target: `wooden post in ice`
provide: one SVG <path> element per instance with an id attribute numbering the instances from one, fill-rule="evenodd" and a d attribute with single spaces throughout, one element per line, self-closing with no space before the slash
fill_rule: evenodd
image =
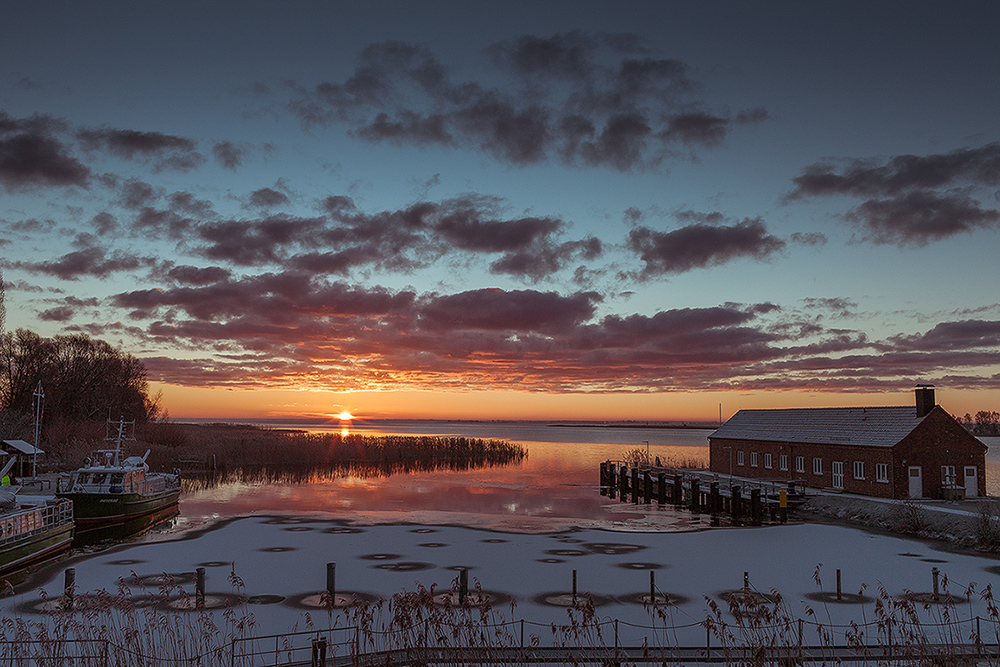
<path id="1" fill-rule="evenodd" d="M 654 570 L 650 570 L 650 604 L 655 607 L 656 603 L 655 585 L 655 581 Z"/>
<path id="2" fill-rule="evenodd" d="M 608 476 L 608 494 L 611 499 L 616 498 L 617 476 L 616 463 L 608 462 L 607 474 Z"/>
<path id="3" fill-rule="evenodd" d="M 335 606 L 336 584 L 336 562 L 329 562 L 326 566 L 326 591 L 329 596 L 331 607 Z"/>
<path id="4" fill-rule="evenodd" d="M 763 516 L 760 488 L 753 488 L 750 493 L 751 515 L 751 521 L 752 525 L 761 525 Z"/>
<path id="5" fill-rule="evenodd" d="M 651 503 L 652 497 L 652 479 L 651 472 L 648 468 L 644 470 L 644 502 L 647 504 Z"/>
<path id="6" fill-rule="evenodd" d="M 459 592 L 459 604 L 464 604 L 468 595 L 468 570 L 463 568 L 460 572 L 459 581 L 460 581 Z"/>
<path id="7" fill-rule="evenodd" d="M 933 600 L 936 601 L 939 599 L 939 570 L 937 567 L 933 567 L 932 570 L 933 594 Z"/>
<path id="8" fill-rule="evenodd" d="M 683 502 L 683 476 L 678 472 L 674 472 L 673 496 L 672 500 L 675 505 L 680 506 Z"/>
<path id="9" fill-rule="evenodd" d="M 836 598 L 839 602 L 842 598 L 841 573 L 841 569 L 836 569 Z"/>
<path id="10" fill-rule="evenodd" d="M 741 486 L 733 486 L 731 490 L 731 500 L 730 498 L 732 523 L 737 526 L 740 523 L 742 510 L 741 493 Z"/>
<path id="11" fill-rule="evenodd" d="M 633 504 L 638 504 L 640 492 L 639 473 L 638 467 L 631 467 L 631 491 Z"/>
<path id="12" fill-rule="evenodd" d="M 577 606 L 577 570 L 573 568 L 572 573 L 572 602 L 573 606 Z"/>
<path id="13" fill-rule="evenodd" d="M 657 488 L 658 496 L 658 504 L 662 505 L 666 503 L 666 473 L 661 470 L 658 474 L 658 484 Z"/>
<path id="14" fill-rule="evenodd" d="M 64 578 L 64 595 L 62 603 L 63 609 L 67 611 L 72 611 L 74 604 L 75 582 L 75 568 L 69 568 L 65 571 Z"/>
<path id="15" fill-rule="evenodd" d="M 196 609 L 204 609 L 205 605 L 205 573 L 206 571 L 204 567 L 200 567 L 196 569 Z"/>
<path id="16" fill-rule="evenodd" d="M 745 591 L 748 591 L 750 586 L 749 585 L 749 575 L 748 571 L 744 571 L 744 582 L 743 587 Z"/>
<path id="17" fill-rule="evenodd" d="M 620 470 L 620 497 L 623 502 L 627 501 L 629 489 L 628 482 L 627 465 L 623 463 Z"/>
<path id="18" fill-rule="evenodd" d="M 600 462 L 599 478 L 600 494 L 603 495 L 607 495 L 608 491 L 607 472 L 607 462 Z"/>
<path id="19" fill-rule="evenodd" d="M 691 482 L 691 511 L 694 513 L 700 513 L 701 509 L 700 496 L 700 481 L 695 477 Z"/>

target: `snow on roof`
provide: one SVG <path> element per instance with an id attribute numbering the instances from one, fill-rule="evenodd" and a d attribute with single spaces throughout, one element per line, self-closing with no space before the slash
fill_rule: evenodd
<path id="1" fill-rule="evenodd" d="M 916 416 L 915 406 L 895 407 L 813 408 L 753 410 L 740 410 L 708 438 L 774 441 L 814 444 L 851 445 L 889 447 L 896 444 L 912 431 L 923 419 Z"/>
<path id="2" fill-rule="evenodd" d="M 36 448 L 28 442 L 21 440 L 3 440 L 3 444 L 8 446 L 24 454 L 29 455 L 36 453 Z M 44 452 L 38 448 L 37 453 L 42 455 Z"/>

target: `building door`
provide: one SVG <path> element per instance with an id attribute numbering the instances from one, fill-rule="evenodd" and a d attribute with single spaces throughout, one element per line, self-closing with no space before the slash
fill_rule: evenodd
<path id="1" fill-rule="evenodd" d="M 920 466 L 909 466 L 909 498 L 923 498 L 922 475 L 922 470 Z"/>
<path id="2" fill-rule="evenodd" d="M 832 483 L 832 487 L 836 489 L 844 489 L 844 462 L 840 461 L 833 461 L 831 465 Z"/>
<path id="3" fill-rule="evenodd" d="M 978 497 L 978 481 L 977 466 L 964 466 L 964 484 L 966 497 Z"/>

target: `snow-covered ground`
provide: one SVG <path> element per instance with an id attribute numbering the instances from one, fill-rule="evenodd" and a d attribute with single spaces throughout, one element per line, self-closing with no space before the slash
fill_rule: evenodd
<path id="1" fill-rule="evenodd" d="M 690 626 L 677 633 L 679 641 L 704 642 L 705 629 L 694 625 L 706 619 L 708 600 L 720 601 L 722 593 L 741 588 L 747 571 L 751 588 L 761 592 L 780 591 L 794 617 L 842 624 L 873 619 L 873 603 L 822 601 L 816 593 L 835 590 L 835 570 L 841 569 L 843 592 L 877 597 L 880 585 L 891 595 L 932 592 L 932 567 L 940 570 L 941 587 L 960 594 L 973 583 L 977 591 L 1000 582 L 999 560 L 934 550 L 921 542 L 879 535 L 839 526 L 806 524 L 758 528 L 726 528 L 686 532 L 645 532 L 580 529 L 548 534 L 505 532 L 441 525 L 351 525 L 325 517 L 253 516 L 224 523 L 193 538 L 121 547 L 54 566 L 40 587 L 50 598 L 61 595 L 65 568 L 74 567 L 79 594 L 105 589 L 115 593 L 120 579 L 129 582 L 130 594 L 139 598 L 157 589 L 164 573 L 171 574 L 184 590 L 194 593 L 194 570 L 205 567 L 208 597 L 234 594 L 228 575 L 233 570 L 245 584 L 241 591 L 258 623 L 259 635 L 305 628 L 305 613 L 320 627 L 336 621 L 309 604 L 326 585 L 327 563 L 336 563 L 336 590 L 383 598 L 419 586 L 448 588 L 462 567 L 470 569 L 470 583 L 478 583 L 497 600 L 506 617 L 546 623 L 567 621 L 567 610 L 558 603 L 571 589 L 575 569 L 579 594 L 593 594 L 599 615 L 640 626 L 650 624 L 650 615 L 640 598 L 649 592 L 651 570 L 659 594 L 669 594 L 674 603 L 669 613 L 675 624 Z M 1 612 L 31 614 L 41 611 L 39 590 L 31 590 L 0 601 Z M 978 594 L 956 609 L 961 618 L 988 615 Z M 933 621 L 937 607 L 932 605 L 924 614 Z M 505 607 L 507 599 L 516 600 L 516 610 Z M 628 630 L 641 637 L 643 629 Z M 813 580 L 818 570 L 821 587 Z"/>

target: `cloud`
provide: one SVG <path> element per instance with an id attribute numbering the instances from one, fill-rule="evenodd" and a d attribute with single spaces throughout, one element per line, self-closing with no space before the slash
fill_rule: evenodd
<path id="1" fill-rule="evenodd" d="M 242 164 L 246 157 L 248 150 L 247 148 L 229 141 L 222 141 L 214 144 L 212 150 L 213 155 L 219 164 L 225 168 L 234 171 Z"/>
<path id="2" fill-rule="evenodd" d="M 484 152 L 505 163 L 520 166 L 558 161 L 564 164 L 612 168 L 621 171 L 656 168 L 679 147 L 706 148 L 722 143 L 734 125 L 766 121 L 767 111 L 759 108 L 739 112 L 735 119 L 704 110 L 686 65 L 678 60 L 649 58 L 634 35 L 593 35 L 577 31 L 544 37 L 528 35 L 490 45 L 485 51 L 495 69 L 488 85 L 484 81 L 457 81 L 449 68 L 427 47 L 401 42 L 385 42 L 366 46 L 353 73 L 342 81 L 324 81 L 311 88 L 297 87 L 288 106 L 307 126 L 343 124 L 357 137 L 370 142 L 388 142 L 399 145 L 457 147 Z"/>
<path id="3" fill-rule="evenodd" d="M 668 232 L 658 232 L 645 227 L 637 227 L 629 232 L 628 247 L 639 255 L 645 265 L 642 272 L 643 277 L 681 273 L 695 269 L 720 265 L 739 258 L 746 257 L 763 260 L 785 248 L 785 242 L 768 233 L 762 220 L 757 219 L 746 219 L 731 226 L 696 223 Z"/>
<path id="4" fill-rule="evenodd" d="M 101 128 L 103 129 L 82 129 L 77 132 L 77 137 L 85 149 L 89 151 L 101 150 L 124 159 L 145 161 L 151 163 L 157 171 L 170 169 L 188 172 L 204 163 L 205 158 L 197 152 L 195 142 L 187 138 L 154 131 L 142 131 L 123 129 Z"/>
<path id="5" fill-rule="evenodd" d="M 16 119 L 0 110 L 0 182 L 8 191 L 35 186 L 86 186 L 91 173 L 90 169 L 70 154 L 68 148 L 58 136 L 58 132 L 64 129 L 64 124 L 48 116 L 36 115 L 26 119 Z"/>
<path id="6" fill-rule="evenodd" d="M 1000 209 L 983 207 L 981 200 L 994 197 L 1000 182 L 1000 143 L 992 143 L 976 148 L 964 148 L 947 153 L 922 156 L 902 155 L 885 160 L 855 159 L 814 164 L 793 180 L 796 186 L 786 199 L 790 201 L 808 197 L 837 195 L 863 199 L 844 217 L 860 226 L 866 239 L 876 243 L 903 245 L 921 245 L 984 228 L 995 229 L 1000 221 Z"/>
<path id="7" fill-rule="evenodd" d="M 579 293 L 565 297 L 553 292 L 540 292 L 532 290 L 507 291 L 496 288 L 488 288 L 431 298 L 422 303 L 419 312 L 420 325 L 422 329 L 434 331 L 451 331 L 469 329 L 551 333 L 564 331 L 592 318 L 595 312 L 595 303 L 602 301 L 595 292 Z"/>
<path id="8" fill-rule="evenodd" d="M 28 271 L 50 275 L 66 280 L 78 280 L 85 277 L 105 278 L 115 273 L 133 271 L 153 264 L 152 260 L 122 253 L 108 253 L 105 249 L 98 247 L 85 247 L 80 250 L 67 253 L 55 260 L 36 262 L 10 262 L 11 266 Z"/>
<path id="9" fill-rule="evenodd" d="M 288 204 L 290 201 L 289 197 L 284 193 L 269 187 L 266 187 L 253 191 L 250 196 L 250 204 L 259 208 L 270 208 Z"/>

